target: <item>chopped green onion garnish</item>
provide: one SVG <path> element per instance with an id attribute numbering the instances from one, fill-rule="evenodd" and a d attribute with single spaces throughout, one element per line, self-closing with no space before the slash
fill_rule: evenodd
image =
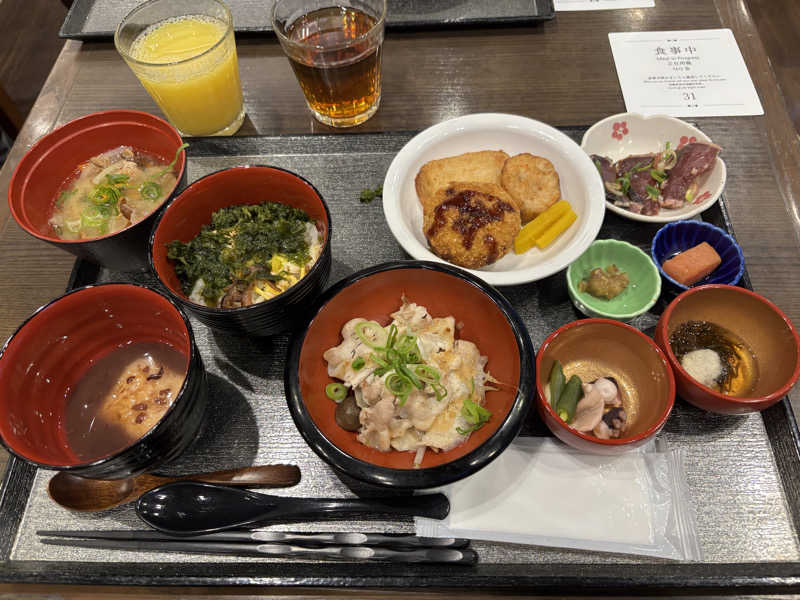
<path id="1" fill-rule="evenodd" d="M 389 348 L 393 348 L 394 345 L 397 338 L 398 330 L 395 324 L 393 322 L 389 327 L 386 346 Z"/>
<path id="2" fill-rule="evenodd" d="M 181 151 L 188 147 L 190 145 L 187 143 L 182 143 L 178 148 L 172 161 L 162 170 L 157 174 L 155 178 L 157 179 L 161 177 L 167 173 L 172 170 L 179 158 Z"/>
<path id="3" fill-rule="evenodd" d="M 115 186 L 129 182 L 129 175 L 121 173 L 116 174 L 107 174 L 106 178 L 109 184 Z"/>
<path id="4" fill-rule="evenodd" d="M 416 365 L 413 370 L 414 374 L 422 381 L 428 383 L 438 382 L 441 376 L 439 371 L 434 367 L 423 364 L 421 365 Z"/>
<path id="5" fill-rule="evenodd" d="M 161 196 L 162 192 L 161 186 L 157 183 L 153 181 L 146 181 L 140 185 L 139 190 L 141 196 L 147 200 L 153 201 L 158 199 Z"/>
<path id="6" fill-rule="evenodd" d="M 354 370 L 359 370 L 365 365 L 365 361 L 364 358 L 360 356 L 353 360 L 351 365 Z"/>
<path id="7" fill-rule="evenodd" d="M 651 177 L 660 183 L 664 182 L 667 178 L 667 174 L 665 172 L 655 169 L 651 169 L 650 172 Z"/>
<path id="8" fill-rule="evenodd" d="M 630 188 L 630 176 L 623 176 L 618 178 L 617 178 L 616 182 L 619 186 L 624 195 L 628 195 L 627 194 Z"/>
<path id="9" fill-rule="evenodd" d="M 386 388 L 393 394 L 396 396 L 407 396 L 412 390 L 412 381 L 403 375 L 396 373 L 392 373 L 386 378 L 385 383 Z"/>
<path id="10" fill-rule="evenodd" d="M 647 185 L 645 189 L 646 189 L 647 194 L 649 195 L 652 200 L 657 201 L 660 195 L 660 193 L 659 189 L 651 185 Z"/>
<path id="11" fill-rule="evenodd" d="M 354 331 L 361 341 L 372 348 L 378 349 L 386 345 L 388 337 L 386 330 L 378 323 L 374 321 L 362 321 L 355 326 Z"/>
<path id="12" fill-rule="evenodd" d="M 390 368 L 390 364 L 373 352 L 371 355 L 370 353 L 370 359 L 372 360 L 381 367 L 386 368 L 386 369 Z"/>
<path id="13" fill-rule="evenodd" d="M 470 425 L 467 429 L 457 428 L 457 432 L 462 435 L 466 435 L 482 427 L 491 418 L 491 412 L 481 406 L 472 400 L 471 397 L 467 397 L 464 401 L 461 414 Z"/>
<path id="14" fill-rule="evenodd" d="M 94 205 L 110 204 L 114 204 L 120 200 L 120 193 L 116 188 L 109 185 L 98 185 L 89 195 L 89 199 Z"/>
<path id="15" fill-rule="evenodd" d="M 345 399 L 347 395 L 347 388 L 342 384 L 337 382 L 328 384 L 325 388 L 325 392 L 328 397 L 338 403 Z"/>
<path id="16" fill-rule="evenodd" d="M 425 385 L 406 365 L 398 362 L 395 366 L 396 371 L 405 377 L 418 389 L 423 390 Z"/>

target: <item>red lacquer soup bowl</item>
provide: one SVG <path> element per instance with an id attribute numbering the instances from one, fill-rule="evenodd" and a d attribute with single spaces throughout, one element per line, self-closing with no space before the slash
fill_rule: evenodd
<path id="1" fill-rule="evenodd" d="M 147 269 L 148 238 L 156 215 L 164 203 L 155 208 L 148 216 L 120 231 L 97 238 L 71 241 L 59 239 L 49 224 L 60 189 L 74 174 L 79 165 L 100 154 L 121 146 L 131 146 L 135 151 L 158 157 L 167 164 L 172 161 L 182 143 L 180 135 L 169 123 L 151 114 L 129 110 L 115 110 L 89 114 L 74 120 L 51 132 L 36 142 L 23 157 L 14 172 L 8 190 L 9 208 L 16 222 L 29 234 L 79 257 L 118 271 L 133 271 Z M 172 170 L 179 182 L 166 198 L 169 199 L 185 178 L 186 151 L 181 151 Z"/>
<path id="2" fill-rule="evenodd" d="M 40 308 L 21 325 L 0 351 L 0 440 L 12 454 L 40 467 L 67 471 L 80 476 L 102 479 L 124 478 L 155 468 L 177 457 L 197 436 L 205 414 L 206 386 L 205 373 L 188 320 L 179 308 L 163 295 L 139 285 L 110 283 L 79 288 Z M 97 457 L 84 459 L 70 442 L 66 429 L 68 405 L 72 392 L 92 366 L 111 354 L 141 342 L 169 346 L 184 365 L 186 378 L 166 411 L 148 431 L 125 447 Z M 109 372 L 109 390 L 116 375 Z"/>
<path id="3" fill-rule="evenodd" d="M 580 320 L 566 324 L 551 334 L 542 345 L 537 356 L 537 408 L 542 419 L 555 436 L 574 448 L 595 454 L 616 455 L 640 446 L 652 439 L 664 426 L 674 405 L 675 383 L 672 371 L 665 356 L 652 339 L 629 325 L 613 320 L 597 318 Z M 573 429 L 558 416 L 548 401 L 545 392 L 555 360 L 561 362 L 566 373 L 573 370 L 586 382 L 584 373 L 593 379 L 602 376 L 616 378 L 623 389 L 623 403 L 629 418 L 628 427 L 621 437 L 613 439 L 602 439 Z"/>
<path id="4" fill-rule="evenodd" d="M 290 411 L 301 434 L 320 457 L 345 474 L 370 483 L 398 488 L 423 488 L 439 486 L 470 475 L 496 458 L 520 431 L 533 393 L 533 351 L 529 337 L 518 315 L 502 295 L 479 279 L 454 267 L 430 262 L 400 261 L 376 266 L 351 275 L 335 285 L 322 296 L 306 329 L 295 335 L 290 345 L 285 374 L 285 388 Z M 486 393 L 485 406 L 493 415 L 484 426 L 471 434 L 466 442 L 448 451 L 437 453 L 428 448 L 419 467 L 414 467 L 414 452 L 382 452 L 358 442 L 356 433 L 344 430 L 335 421 L 335 403 L 324 394 L 326 385 L 335 381 L 328 374 L 323 352 L 340 343 L 342 326 L 352 318 L 362 317 L 385 325 L 391 321 L 390 315 L 400 307 L 403 298 L 427 308 L 430 315 L 436 317 L 453 316 L 457 324 L 456 338 L 475 342 L 480 354 L 489 358 L 485 369 L 501 383 Z"/>

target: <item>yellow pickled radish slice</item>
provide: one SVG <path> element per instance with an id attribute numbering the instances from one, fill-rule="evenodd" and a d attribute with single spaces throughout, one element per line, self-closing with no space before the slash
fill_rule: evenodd
<path id="1" fill-rule="evenodd" d="M 532 248 L 538 238 L 563 215 L 572 208 L 566 200 L 560 200 L 550 207 L 524 226 L 514 241 L 514 247 L 515 253 L 519 254 L 523 253 Z"/>
<path id="2" fill-rule="evenodd" d="M 543 249 L 549 245 L 571 225 L 577 218 L 576 213 L 570 208 L 568 212 L 563 215 L 543 234 L 535 241 L 538 248 Z"/>

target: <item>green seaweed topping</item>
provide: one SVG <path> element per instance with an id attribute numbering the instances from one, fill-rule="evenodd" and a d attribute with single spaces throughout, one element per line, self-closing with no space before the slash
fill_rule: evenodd
<path id="1" fill-rule="evenodd" d="M 236 282 L 251 282 L 255 280 L 280 280 L 281 276 L 271 274 L 271 259 L 276 254 L 283 255 L 296 264 L 305 264 L 310 258 L 308 243 L 305 236 L 306 224 L 312 220 L 302 210 L 277 202 L 269 202 L 258 205 L 241 205 L 224 208 L 213 213 L 210 224 L 204 226 L 199 234 L 187 243 L 176 240 L 167 244 L 169 258 L 175 261 L 175 269 L 185 293 L 190 294 L 197 280 L 202 278 L 204 282 L 202 296 L 210 304 L 215 305 L 228 286 Z"/>

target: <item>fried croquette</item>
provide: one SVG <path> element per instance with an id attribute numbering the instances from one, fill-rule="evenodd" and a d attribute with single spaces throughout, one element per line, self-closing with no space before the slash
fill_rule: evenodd
<path id="1" fill-rule="evenodd" d="M 429 161 L 420 168 L 415 180 L 415 186 L 420 201 L 424 206 L 427 200 L 432 199 L 438 191 L 453 182 L 464 182 L 464 181 L 500 184 L 501 172 L 508 156 L 505 152 L 488 150 L 468 153 L 455 156 Z"/>
<path id="2" fill-rule="evenodd" d="M 521 218 L 523 223 L 530 221 L 555 203 L 561 198 L 559 176 L 550 160 L 527 153 L 514 155 L 506 161 L 501 171 L 501 185 L 511 196 L 515 201 L 521 212 Z"/>
<path id="3" fill-rule="evenodd" d="M 521 226 L 519 210 L 507 192 L 497 184 L 481 182 L 455 182 L 438 190 L 433 199 L 424 204 L 424 219 L 423 230 L 433 252 L 447 261 L 466 268 L 478 268 L 491 264 L 508 253 Z"/>

